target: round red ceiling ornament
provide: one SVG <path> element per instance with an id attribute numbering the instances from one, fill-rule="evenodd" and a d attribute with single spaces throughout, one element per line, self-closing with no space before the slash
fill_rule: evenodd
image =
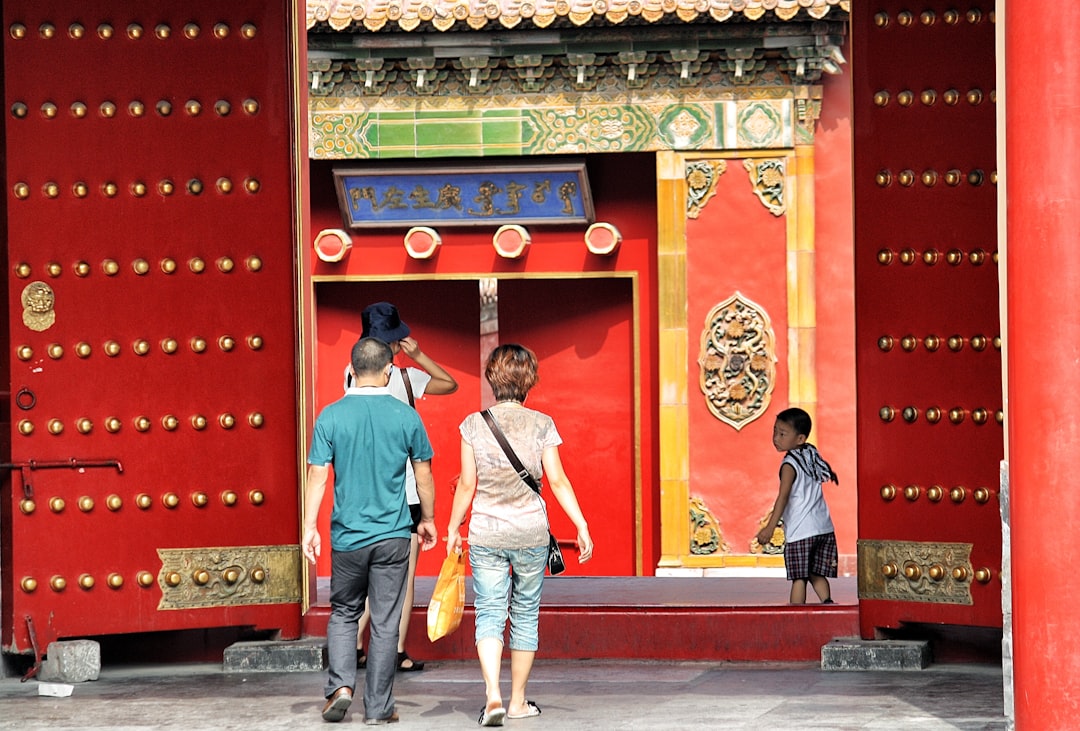
<path id="1" fill-rule="evenodd" d="M 594 254 L 608 256 L 616 252 L 622 240 L 621 234 L 616 227 L 611 224 L 603 222 L 598 222 L 589 226 L 585 233 L 584 238 L 588 250 Z"/>
<path id="2" fill-rule="evenodd" d="M 404 245 L 410 257 L 416 259 L 427 259 L 433 256 L 442 242 L 440 234 L 435 229 L 428 227 L 412 227 L 406 234 L 404 238 Z"/>
<path id="3" fill-rule="evenodd" d="M 525 228 L 519 225 L 509 224 L 498 228 L 493 237 L 493 244 L 498 254 L 503 257 L 512 259 L 521 258 L 531 241 L 531 236 Z"/>
<path id="4" fill-rule="evenodd" d="M 340 229 L 324 229 L 317 234 L 313 245 L 318 258 L 324 262 L 333 263 L 342 261 L 348 254 L 352 245 L 352 240 L 348 232 Z"/>

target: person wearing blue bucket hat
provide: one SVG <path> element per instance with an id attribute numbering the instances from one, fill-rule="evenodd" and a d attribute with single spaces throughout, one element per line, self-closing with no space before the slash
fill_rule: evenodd
<path id="1" fill-rule="evenodd" d="M 454 393 L 458 387 L 456 380 L 440 365 L 421 350 L 409 327 L 401 318 L 396 306 L 388 302 L 376 302 L 366 307 L 361 313 L 362 337 L 372 337 L 387 343 L 395 355 L 403 351 L 418 367 L 402 368 L 393 364 L 388 386 L 392 395 L 415 408 L 416 400 L 426 395 L 446 395 Z M 420 516 L 420 503 L 411 466 L 407 466 L 406 490 L 413 517 L 413 536 L 407 580 L 405 602 L 399 626 L 397 666 L 398 672 L 413 672 L 423 670 L 424 664 L 411 659 L 404 648 L 411 616 L 417 560 L 419 549 L 416 532 Z M 357 642 L 357 667 L 366 667 L 366 656 L 363 649 L 363 635 L 370 615 L 366 610 L 360 620 Z M 351 387 L 351 375 L 347 366 L 345 372 L 345 389 Z"/>

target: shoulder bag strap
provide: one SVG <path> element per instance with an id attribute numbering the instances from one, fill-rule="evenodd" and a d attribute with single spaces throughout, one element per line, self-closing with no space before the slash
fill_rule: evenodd
<path id="1" fill-rule="evenodd" d="M 523 481 L 539 495 L 541 492 L 540 485 L 528 470 L 526 470 L 488 409 L 484 409 L 481 414 L 512 466 Z"/>
<path id="2" fill-rule="evenodd" d="M 408 374 L 408 368 L 398 368 L 401 374 L 410 407 L 415 408 L 415 400 L 410 378 Z"/>

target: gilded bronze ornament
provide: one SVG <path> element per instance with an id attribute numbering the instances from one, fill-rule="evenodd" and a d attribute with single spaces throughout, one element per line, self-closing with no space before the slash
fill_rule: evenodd
<path id="1" fill-rule="evenodd" d="M 186 610 L 202 608 L 270 604 L 298 603 L 301 599 L 301 560 L 298 545 L 274 545 L 270 546 L 242 546 L 157 549 L 162 565 L 157 578 L 162 592 L 158 610 Z"/>
<path id="2" fill-rule="evenodd" d="M 970 561 L 971 543 L 893 541 L 860 539 L 857 545 L 859 598 L 885 600 L 965 605 L 973 604 L 968 578 L 972 571 Z M 956 580 L 947 582 L 942 579 L 950 575 Z"/>
<path id="3" fill-rule="evenodd" d="M 51 287 L 43 281 L 32 281 L 24 287 L 21 294 L 21 301 L 23 308 L 22 319 L 25 326 L 29 329 L 36 332 L 42 332 L 50 328 L 55 323 L 56 317 L 54 309 L 55 301 L 55 295 Z"/>
<path id="4" fill-rule="evenodd" d="M 712 308 L 706 318 L 700 341 L 700 354 L 698 360 L 700 371 L 699 385 L 705 397 L 707 407 L 714 416 L 737 430 L 761 416 L 769 405 L 776 378 L 776 356 L 775 337 L 768 314 L 757 304 L 736 293 Z"/>

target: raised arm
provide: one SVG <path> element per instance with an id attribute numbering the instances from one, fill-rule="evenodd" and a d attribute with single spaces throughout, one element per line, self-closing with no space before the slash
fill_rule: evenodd
<path id="1" fill-rule="evenodd" d="M 454 393 L 458 387 L 456 380 L 443 368 L 428 355 L 422 352 L 416 340 L 410 337 L 406 337 L 400 341 L 401 350 L 432 377 L 425 390 L 425 394 L 436 395 L 446 395 Z"/>

